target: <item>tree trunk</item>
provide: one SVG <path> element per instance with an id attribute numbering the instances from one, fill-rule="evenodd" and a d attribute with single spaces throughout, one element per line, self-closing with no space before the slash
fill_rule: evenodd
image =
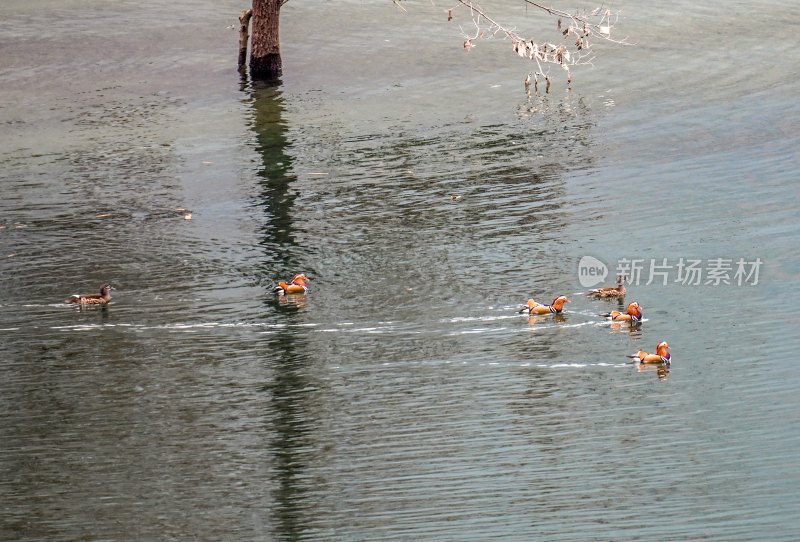
<path id="1" fill-rule="evenodd" d="M 250 62 L 250 77 L 255 80 L 274 80 L 280 77 L 282 70 L 279 37 L 279 13 L 281 5 L 286 0 L 253 0 L 252 32 Z"/>

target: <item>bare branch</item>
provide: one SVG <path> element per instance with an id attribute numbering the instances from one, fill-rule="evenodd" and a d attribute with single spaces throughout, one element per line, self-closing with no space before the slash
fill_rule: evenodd
<path id="1" fill-rule="evenodd" d="M 626 38 L 618 39 L 612 36 L 612 31 L 619 18 L 619 13 L 603 7 L 597 8 L 592 11 L 571 13 L 544 5 L 535 0 L 520 0 L 557 19 L 555 37 L 553 41 L 525 38 L 515 28 L 504 25 L 497 21 L 472 0 L 453 0 L 456 6 L 445 10 L 448 22 L 455 18 L 454 12 L 459 6 L 468 9 L 474 31 L 467 31 L 459 24 L 465 50 L 469 51 L 476 46 L 478 40 L 491 38 L 499 35 L 511 42 L 513 51 L 520 57 L 536 63 L 536 71 L 527 75 L 524 82 L 525 91 L 529 94 L 532 79 L 534 91 L 538 93 L 538 84 L 540 76 L 545 80 L 546 93 L 550 91 L 551 85 L 550 66 L 558 66 L 566 72 L 568 89 L 572 81 L 571 67 L 583 65 L 592 65 L 594 54 L 592 47 L 595 38 L 620 45 L 630 45 Z M 391 1 L 405 11 L 398 0 Z"/>
<path id="2" fill-rule="evenodd" d="M 610 9 L 599 7 L 586 14 L 577 13 L 573 14 L 560 10 L 551 7 L 547 7 L 532 0 L 521 0 L 526 3 L 555 16 L 567 18 L 573 22 L 572 28 L 580 28 L 582 33 L 588 37 L 592 30 L 596 31 L 598 36 L 602 39 L 615 43 L 625 45 L 630 45 L 626 38 L 619 40 L 611 39 L 611 31 L 614 25 L 618 21 L 619 13 L 614 13 Z M 561 26 L 561 19 L 559 19 L 559 30 Z M 592 22 L 594 17 L 597 22 Z"/>
<path id="3" fill-rule="evenodd" d="M 252 17 L 253 9 L 249 8 L 241 11 L 239 18 L 240 23 L 239 46 L 239 50 L 238 65 L 241 70 L 246 64 L 248 41 L 249 39 L 249 24 Z"/>

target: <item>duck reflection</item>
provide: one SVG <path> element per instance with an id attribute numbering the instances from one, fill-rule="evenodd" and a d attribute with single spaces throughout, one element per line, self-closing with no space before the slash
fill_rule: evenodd
<path id="1" fill-rule="evenodd" d="M 307 298 L 306 294 L 288 294 L 277 296 L 277 301 L 278 305 L 282 308 L 286 308 L 297 309 L 305 308 L 307 304 Z"/>
<path id="2" fill-rule="evenodd" d="M 615 331 L 621 332 L 625 332 L 629 333 L 633 336 L 637 337 L 641 336 L 642 322 L 636 322 L 633 321 L 629 322 L 611 322 L 610 328 Z"/>
<path id="3" fill-rule="evenodd" d="M 563 323 L 567 321 L 567 317 L 562 313 L 557 313 L 550 315 L 533 315 L 529 316 L 528 321 L 529 325 L 534 325 L 541 324 L 545 322 L 550 321 L 558 323 Z"/>
<path id="4" fill-rule="evenodd" d="M 666 365 L 667 364 L 658 365 L 638 364 L 637 368 L 638 372 L 642 373 L 647 372 L 652 372 L 656 373 L 658 379 L 664 381 L 668 379 L 670 371 L 670 366 Z"/>

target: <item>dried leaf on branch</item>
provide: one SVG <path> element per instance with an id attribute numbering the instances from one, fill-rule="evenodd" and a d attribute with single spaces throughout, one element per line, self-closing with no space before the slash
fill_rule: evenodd
<path id="1" fill-rule="evenodd" d="M 520 0 L 557 18 L 557 43 L 553 43 L 525 38 L 514 28 L 501 24 L 486 12 L 482 7 L 470 0 L 455 0 L 457 5 L 447 10 L 448 22 L 455 17 L 454 10 L 461 6 L 467 9 L 474 31 L 468 32 L 461 26 L 461 32 L 464 39 L 464 49 L 468 51 L 475 47 L 476 40 L 499 36 L 511 41 L 513 51 L 520 57 L 536 62 L 537 69 L 533 74 L 534 91 L 538 91 L 538 76 L 544 77 L 546 82 L 546 92 L 550 91 L 551 81 L 547 65 L 552 64 L 558 65 L 567 72 L 568 89 L 572 81 L 571 66 L 591 65 L 594 58 L 592 47 L 596 39 L 618 44 L 628 45 L 627 39 L 616 39 L 611 37 L 612 31 L 619 17 L 619 13 L 615 13 L 606 8 L 597 8 L 590 12 L 579 12 L 571 13 L 543 5 L 531 0 Z M 530 94 L 531 74 L 525 79 L 525 91 Z M 576 37 L 573 43 L 568 42 L 567 38 L 571 33 Z"/>

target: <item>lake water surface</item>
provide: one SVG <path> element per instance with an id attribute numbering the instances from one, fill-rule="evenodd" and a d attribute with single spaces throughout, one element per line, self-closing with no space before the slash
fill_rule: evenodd
<path id="1" fill-rule="evenodd" d="M 448 24 L 444 6 L 403 1 L 407 14 L 387 2 L 291 0 L 282 10 L 283 80 L 275 87 L 251 84 L 235 70 L 239 2 L 183 1 L 7 0 L 0 5 L 0 528 L 0 540 L 655 540 L 800 540 L 800 378 L 796 365 L 799 288 L 800 59 L 792 33 L 800 18 L 793 2 L 623 3 L 619 32 L 636 46 L 598 45 L 594 66 L 576 70 L 571 92 L 557 74 L 552 93 L 526 98 L 522 82 L 530 68 L 499 37 L 465 53 L 457 24 L 470 29 L 465 11 Z M 609 284 L 620 264 L 639 271 L 626 299 L 645 306 L 642 326 L 611 326 L 601 315 L 619 304 L 587 299 L 578 264 L 587 255 L 607 265 Z M 510 0 L 493 11 L 522 31 L 549 33 L 554 23 Z M 640 370 L 624 356 L 663 340 L 672 345 L 670 370 Z M 76 291 L 94 291 L 106 280 L 118 288 L 109 307 L 83 309 L 60 302 Z M 562 316 L 529 319 L 516 311 L 530 296 L 547 303 L 560 293 L 571 297 Z M 270 292 L 276 282 L 302 270 L 312 278 L 308 295 L 278 298 Z M 691 261 L 702 275 L 686 275 Z"/>

